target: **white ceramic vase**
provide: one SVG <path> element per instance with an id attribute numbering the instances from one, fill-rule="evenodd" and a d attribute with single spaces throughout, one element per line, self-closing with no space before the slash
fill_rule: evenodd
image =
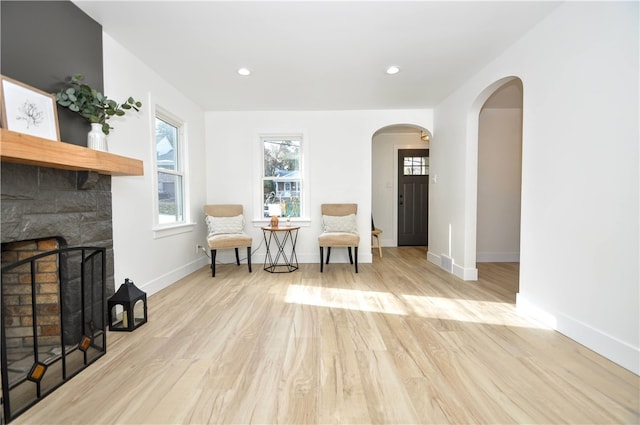
<path id="1" fill-rule="evenodd" d="M 91 130 L 88 135 L 87 147 L 96 150 L 108 152 L 107 140 L 107 136 L 103 133 L 102 128 L 102 124 L 98 123 L 91 123 Z"/>

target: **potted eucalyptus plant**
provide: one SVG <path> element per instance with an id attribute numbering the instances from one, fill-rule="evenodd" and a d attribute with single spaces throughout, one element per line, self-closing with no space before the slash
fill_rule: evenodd
<path id="1" fill-rule="evenodd" d="M 76 74 L 71 76 L 67 87 L 62 89 L 54 94 L 57 102 L 59 105 L 79 114 L 91 123 L 92 129 L 88 135 L 88 147 L 99 150 L 107 151 L 106 137 L 113 128 L 109 125 L 108 120 L 114 116 L 123 116 L 128 111 L 132 110 L 139 111 L 143 104 L 130 96 L 126 101 L 119 103 L 109 98 L 105 95 L 95 89 L 84 83 L 84 75 L 80 74 Z"/>

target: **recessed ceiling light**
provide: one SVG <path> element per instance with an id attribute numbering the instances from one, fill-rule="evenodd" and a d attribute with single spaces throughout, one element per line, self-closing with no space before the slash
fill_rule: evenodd
<path id="1" fill-rule="evenodd" d="M 400 68 L 397 66 L 391 66 L 387 68 L 386 73 L 390 75 L 393 75 L 398 73 L 399 71 L 400 73 Z"/>
<path id="2" fill-rule="evenodd" d="M 252 73 L 251 72 L 249 69 L 242 67 L 244 68 L 239 68 L 237 71 L 238 74 L 244 76 L 248 76 Z"/>

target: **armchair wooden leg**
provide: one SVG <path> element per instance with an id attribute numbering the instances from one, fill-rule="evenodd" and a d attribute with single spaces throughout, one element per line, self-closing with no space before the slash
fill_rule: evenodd
<path id="1" fill-rule="evenodd" d="M 215 263 L 216 253 L 217 251 L 212 249 L 211 252 L 211 261 L 212 277 L 215 277 Z"/>
<path id="2" fill-rule="evenodd" d="M 348 247 L 348 252 L 350 263 L 351 264 L 355 263 L 353 262 L 352 251 L 351 247 Z"/>
<path id="3" fill-rule="evenodd" d="M 324 256 L 323 252 L 323 248 L 324 247 L 320 246 L 320 270 L 321 274 L 323 272 Z"/>
<path id="4" fill-rule="evenodd" d="M 239 255 L 238 248 L 235 248 L 236 261 L 238 266 L 240 265 Z"/>
<path id="5" fill-rule="evenodd" d="M 247 255 L 248 269 L 250 273 L 252 272 L 251 263 L 251 246 L 247 247 Z"/>
<path id="6" fill-rule="evenodd" d="M 327 246 L 327 253 L 326 264 L 329 264 L 331 249 L 330 245 L 328 248 Z"/>

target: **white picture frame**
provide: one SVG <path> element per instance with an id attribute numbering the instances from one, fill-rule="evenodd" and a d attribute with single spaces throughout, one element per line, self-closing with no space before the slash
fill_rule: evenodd
<path id="1" fill-rule="evenodd" d="M 3 128 L 13 131 L 55 141 L 60 141 L 56 102 L 55 96 L 0 74 L 0 97 L 1 123 Z"/>

